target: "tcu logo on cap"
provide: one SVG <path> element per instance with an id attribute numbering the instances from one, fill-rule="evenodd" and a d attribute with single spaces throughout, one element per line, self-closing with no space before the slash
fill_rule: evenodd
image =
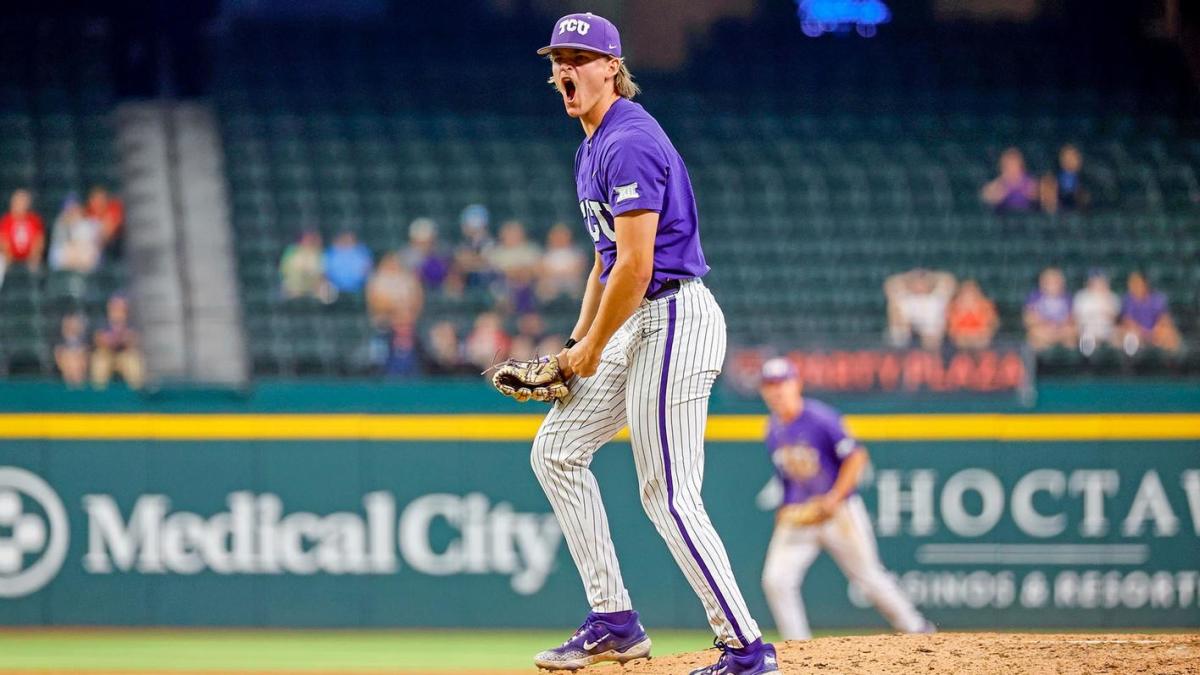
<path id="1" fill-rule="evenodd" d="M 587 34 L 590 29 L 590 24 L 585 21 L 577 19 L 566 19 L 560 23 L 559 35 L 566 32 L 575 32 L 582 36 Z"/>

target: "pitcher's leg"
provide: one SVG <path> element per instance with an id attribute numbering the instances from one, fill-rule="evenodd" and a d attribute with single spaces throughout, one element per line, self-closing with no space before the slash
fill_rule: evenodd
<path id="1" fill-rule="evenodd" d="M 708 291 L 698 284 L 695 290 L 688 287 L 666 301 L 656 303 L 643 327 L 649 334 L 631 359 L 627 397 L 628 413 L 643 506 L 706 609 L 708 619 L 719 639 L 734 648 L 751 644 L 760 637 L 759 628 L 751 616 L 732 571 L 726 550 L 705 510 L 700 494 L 704 465 L 703 439 L 707 416 L 708 397 L 724 358 L 725 336 L 723 317 Z"/>
<path id="2" fill-rule="evenodd" d="M 584 585 L 590 606 L 594 612 L 614 612 L 632 609 L 630 599 L 622 579 L 598 485 L 589 467 L 594 452 L 626 424 L 625 390 L 627 365 L 618 340 L 619 334 L 610 344 L 596 373 L 589 378 L 572 378 L 570 394 L 566 400 L 555 405 L 547 415 L 536 436 L 530 457 L 533 469 L 554 511 Z"/>

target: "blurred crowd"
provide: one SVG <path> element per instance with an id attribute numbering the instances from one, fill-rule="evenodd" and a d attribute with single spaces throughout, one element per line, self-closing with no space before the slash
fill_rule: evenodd
<path id="1" fill-rule="evenodd" d="M 34 196 L 28 189 L 17 189 L 10 196 L 8 210 L 0 220 L 0 294 L 8 274 L 28 274 L 34 284 L 41 284 L 49 274 L 68 281 L 63 285 L 77 301 L 86 295 L 93 274 L 106 259 L 120 258 L 122 251 L 123 203 L 102 186 L 94 186 L 84 200 L 71 193 L 65 198 L 48 231 L 40 214 L 34 208 Z M 118 292 L 107 300 L 104 320 L 90 335 L 87 316 L 76 306 L 67 306 L 58 318 L 59 332 L 53 352 L 55 366 L 68 386 L 79 387 L 88 383 L 97 388 L 106 388 L 115 372 L 132 388 L 140 388 L 144 380 L 144 368 L 138 332 L 131 323 L 128 299 Z"/>
<path id="2" fill-rule="evenodd" d="M 371 351 L 373 364 L 383 374 L 394 376 L 474 374 L 509 356 L 525 358 L 558 350 L 566 336 L 548 331 L 541 309 L 560 300 L 576 302 L 581 298 L 591 259 L 574 242 L 572 231 L 566 224 L 556 224 L 547 232 L 544 245 L 531 240 L 523 224 L 513 219 L 502 223 L 493 237 L 489 212 L 483 205 L 469 205 L 459 217 L 460 236 L 455 246 L 442 242 L 436 221 L 419 217 L 408 226 L 408 244 L 399 250 L 383 252 L 377 259 L 352 231 L 340 231 L 327 246 L 316 229 L 309 229 L 284 250 L 279 265 L 281 291 L 285 300 L 314 299 L 329 304 L 347 296 L 361 298 L 375 334 Z M 426 311 L 429 297 L 453 301 L 469 296 L 485 298 L 485 310 L 476 314 L 468 326 Z"/>
<path id="3" fill-rule="evenodd" d="M 1002 152 L 999 159 L 999 175 L 984 185 L 980 193 L 982 201 L 999 213 L 1025 213 L 1039 211 L 1054 213 L 1061 211 L 1086 210 L 1091 204 L 1092 196 L 1082 154 L 1076 146 L 1067 143 L 1060 148 L 1057 167 L 1036 179 L 1027 168 L 1024 156 L 1019 149 L 1011 146 Z"/>
<path id="4" fill-rule="evenodd" d="M 1107 274 L 1098 268 L 1091 271 L 1083 287 L 1072 294 L 1062 270 L 1051 266 L 1040 273 L 1037 286 L 1030 291 L 1022 309 L 1026 343 L 1038 353 L 1054 349 L 1077 350 L 1087 357 L 1102 348 L 1118 348 L 1131 356 L 1148 347 L 1172 354 L 1181 350 L 1181 337 L 1170 312 L 1168 299 L 1163 292 L 1153 289 L 1142 272 L 1132 271 L 1125 280 L 1125 294 L 1120 298 L 1112 288 Z M 989 347 L 1001 325 L 995 306 L 974 279 L 960 281 L 946 271 L 917 269 L 890 276 L 884 284 L 888 315 L 888 342 L 899 349 L 915 344 L 927 350 L 939 350 L 947 340 L 958 350 L 981 350 Z"/>

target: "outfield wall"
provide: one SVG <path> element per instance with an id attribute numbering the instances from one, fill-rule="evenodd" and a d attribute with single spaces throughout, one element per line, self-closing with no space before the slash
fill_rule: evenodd
<path id="1" fill-rule="evenodd" d="M 30 404 L 45 391 L 16 400 L 1 389 L 0 470 L 0 624 L 352 626 L 559 626 L 573 623 L 586 611 L 580 583 L 555 522 L 528 466 L 528 442 L 538 422 L 533 407 L 496 406 L 488 413 L 426 414 L 463 405 L 432 401 L 420 390 L 308 387 L 290 406 L 281 390 L 271 402 L 194 394 L 122 401 L 106 414 L 84 413 L 64 394 L 51 405 Z M 873 453 L 873 470 L 861 491 L 877 528 L 882 556 L 923 610 L 943 627 L 1124 626 L 1200 626 L 1200 397 L 1187 387 L 1155 389 L 1151 397 L 1112 388 L 1035 411 L 920 415 L 902 412 L 852 414 L 847 420 Z M 755 613 L 770 624 L 758 580 L 772 519 L 754 500 L 771 474 L 751 404 L 720 404 L 710 425 L 705 499 Z M 650 625 L 703 627 L 703 612 L 637 502 L 636 478 L 627 441 L 620 439 L 602 450 L 594 462 L 633 599 Z M 803 585 L 812 621 L 818 627 L 883 625 L 824 556 Z M 383 414 L 387 401 L 412 415 Z"/>

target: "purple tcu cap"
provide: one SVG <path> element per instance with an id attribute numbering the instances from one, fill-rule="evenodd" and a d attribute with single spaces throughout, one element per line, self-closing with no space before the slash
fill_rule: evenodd
<path id="1" fill-rule="evenodd" d="M 798 375 L 797 369 L 790 359 L 778 357 L 767 360 L 763 365 L 761 372 L 761 379 L 764 384 L 782 382 L 796 378 Z"/>
<path id="2" fill-rule="evenodd" d="M 563 17 L 557 21 L 552 33 L 550 44 L 538 50 L 536 54 L 545 55 L 555 48 L 571 48 L 595 52 L 619 58 L 622 56 L 620 37 L 616 25 L 604 18 L 589 12 L 572 14 Z"/>

